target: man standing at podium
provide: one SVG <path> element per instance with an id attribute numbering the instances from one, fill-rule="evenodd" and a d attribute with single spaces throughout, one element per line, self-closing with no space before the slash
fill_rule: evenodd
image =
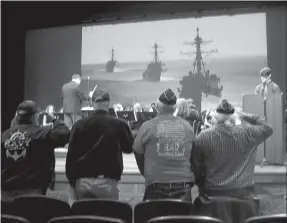
<path id="1" fill-rule="evenodd" d="M 78 74 L 74 74 L 71 81 L 63 85 L 62 90 L 63 107 L 64 119 L 65 124 L 67 125 L 70 130 L 75 122 L 82 118 L 81 117 L 82 101 L 87 99 L 84 95 L 80 90 L 81 76 Z"/>
<path id="2" fill-rule="evenodd" d="M 255 88 L 255 94 L 260 95 L 262 95 L 266 100 L 267 96 L 268 95 L 280 95 L 281 93 L 281 91 L 278 85 L 271 80 L 271 69 L 267 67 L 266 67 L 262 69 L 261 68 L 260 74 L 262 83 Z"/>

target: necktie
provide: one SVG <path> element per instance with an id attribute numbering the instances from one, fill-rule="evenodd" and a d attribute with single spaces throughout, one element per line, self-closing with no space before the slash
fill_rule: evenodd
<path id="1" fill-rule="evenodd" d="M 265 100 L 267 96 L 267 85 L 265 82 L 263 85 L 262 93 L 262 97 L 263 96 Z"/>

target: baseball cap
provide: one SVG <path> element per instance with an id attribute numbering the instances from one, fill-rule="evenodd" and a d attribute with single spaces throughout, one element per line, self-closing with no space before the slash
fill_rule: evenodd
<path id="1" fill-rule="evenodd" d="M 110 97 L 108 92 L 102 89 L 96 89 L 93 93 L 92 97 L 92 101 L 95 102 L 97 102 L 110 101 Z"/>
<path id="2" fill-rule="evenodd" d="M 30 100 L 26 100 L 26 101 L 21 102 L 18 106 L 16 111 L 17 115 L 26 115 L 31 116 L 40 111 L 39 110 L 37 107 L 36 103 L 34 101 Z"/>
<path id="3" fill-rule="evenodd" d="M 161 95 L 160 94 L 159 101 L 162 102 L 163 104 L 170 105 L 175 105 L 177 100 L 177 98 L 173 91 L 170 89 L 165 90 Z"/>

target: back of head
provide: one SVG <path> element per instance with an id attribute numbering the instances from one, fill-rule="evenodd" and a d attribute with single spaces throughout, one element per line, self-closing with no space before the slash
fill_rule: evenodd
<path id="1" fill-rule="evenodd" d="M 54 113 L 55 111 L 55 107 L 54 106 L 50 104 L 51 105 L 48 105 L 46 109 L 46 113 Z"/>
<path id="2" fill-rule="evenodd" d="M 217 111 L 213 113 L 213 123 L 223 124 L 229 124 L 234 125 L 236 120 L 236 118 L 234 115 L 235 110 L 233 106 L 226 100 L 225 99 L 221 101 L 221 102 L 218 106 L 216 110 Z"/>
<path id="3" fill-rule="evenodd" d="M 265 68 L 261 69 L 260 74 L 262 83 L 265 84 L 270 82 L 271 80 L 271 69 L 267 67 L 263 67 Z"/>
<path id="4" fill-rule="evenodd" d="M 179 98 L 178 100 L 177 98 L 176 108 L 177 112 L 176 112 L 177 114 L 176 115 L 185 119 L 186 118 L 189 116 L 190 112 L 190 111 L 189 107 L 188 102 L 187 100 L 183 98 Z"/>
<path id="5" fill-rule="evenodd" d="M 141 112 L 142 110 L 142 108 L 140 104 L 138 103 L 136 103 L 133 108 L 133 110 L 137 112 Z"/>
<path id="6" fill-rule="evenodd" d="M 72 77 L 72 81 L 76 82 L 76 83 L 80 84 L 81 80 L 81 76 L 78 74 L 74 74 Z"/>
<path id="7" fill-rule="evenodd" d="M 260 72 L 260 76 L 264 77 L 268 77 L 271 76 L 271 69 L 269 67 L 265 67 L 261 69 Z"/>
<path id="8" fill-rule="evenodd" d="M 116 113 L 118 111 L 123 111 L 124 109 L 122 105 L 120 104 L 115 104 L 113 107 Z"/>
<path id="9" fill-rule="evenodd" d="M 195 103 L 193 99 L 190 98 L 188 99 L 187 100 L 189 108 L 194 109 L 196 109 L 196 107 Z"/>
<path id="10" fill-rule="evenodd" d="M 102 89 L 98 88 L 93 92 L 93 94 L 91 100 L 92 100 L 93 106 L 95 110 L 104 110 L 108 111 L 109 109 L 110 97 L 108 92 Z"/>
<path id="11" fill-rule="evenodd" d="M 31 100 L 27 100 L 20 103 L 17 108 L 16 115 L 17 116 L 16 119 L 19 124 L 31 124 L 36 122 L 35 118 L 37 113 L 39 112 L 39 110 L 35 102 Z"/>
<path id="12" fill-rule="evenodd" d="M 167 89 L 161 94 L 157 102 L 157 104 L 156 106 L 159 113 L 173 114 L 173 112 L 174 112 L 177 99 L 176 95 L 174 93 L 171 89 Z"/>

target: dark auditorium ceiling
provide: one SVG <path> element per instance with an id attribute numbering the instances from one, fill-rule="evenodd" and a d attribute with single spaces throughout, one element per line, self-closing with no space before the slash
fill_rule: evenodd
<path id="1" fill-rule="evenodd" d="M 232 14 L 248 12 L 251 10 L 260 10 L 267 6 L 274 6 L 286 4 L 285 2 L 212 2 L 154 2 L 151 1 L 147 2 L 133 2 L 129 1 L 123 2 L 43 2 L 5 2 L 1 2 L 2 19 L 18 20 L 26 29 L 34 29 L 47 27 L 71 25 L 85 23 L 96 22 L 100 23 L 107 22 L 109 23 L 114 22 L 137 21 L 142 20 L 150 20 L 173 17 L 183 17 L 192 14 L 194 17 L 206 15 L 217 15 L 229 13 Z"/>

